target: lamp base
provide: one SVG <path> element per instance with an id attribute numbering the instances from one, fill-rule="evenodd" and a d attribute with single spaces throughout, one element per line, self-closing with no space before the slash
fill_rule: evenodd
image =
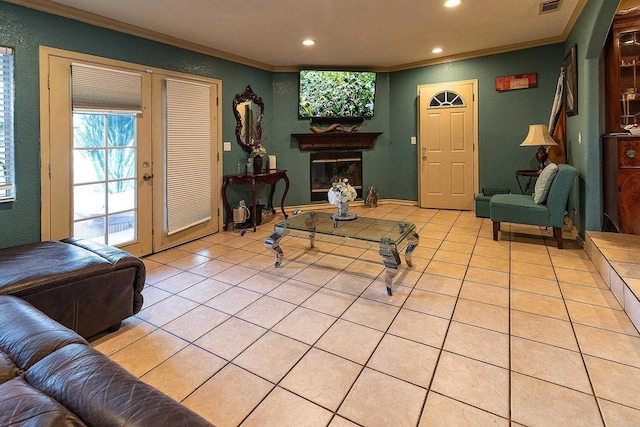
<path id="1" fill-rule="evenodd" d="M 545 146 L 540 145 L 536 153 L 536 158 L 539 163 L 538 170 L 541 171 L 543 170 L 545 166 L 545 162 L 546 162 L 548 158 L 548 154 L 545 147 Z"/>

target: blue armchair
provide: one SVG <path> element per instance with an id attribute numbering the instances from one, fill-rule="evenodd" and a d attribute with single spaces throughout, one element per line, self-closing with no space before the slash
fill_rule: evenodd
<path id="1" fill-rule="evenodd" d="M 577 170 L 572 165 L 560 164 L 551 184 L 546 201 L 539 204 L 534 202 L 534 198 L 530 195 L 514 194 L 498 194 L 493 196 L 490 201 L 490 217 L 493 223 L 493 240 L 497 240 L 501 222 L 505 222 L 543 226 L 551 226 L 559 249 L 563 249 L 562 230 L 564 223 L 564 216 L 570 190 L 577 174 Z"/>

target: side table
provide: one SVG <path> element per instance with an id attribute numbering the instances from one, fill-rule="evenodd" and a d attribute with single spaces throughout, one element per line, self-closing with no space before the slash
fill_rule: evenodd
<path id="1" fill-rule="evenodd" d="M 526 194 L 531 188 L 531 186 L 535 181 L 539 175 L 539 170 L 517 170 L 515 174 L 516 174 L 516 179 L 522 194 Z M 523 190 L 523 182 L 525 186 Z M 524 178 L 521 180 L 520 178 Z"/>
<path id="2" fill-rule="evenodd" d="M 284 209 L 284 202 L 289 189 L 289 180 L 286 174 L 286 170 L 275 170 L 268 170 L 262 173 L 256 174 L 244 174 L 224 175 L 221 191 L 223 202 L 225 208 L 226 216 L 225 223 L 223 229 L 226 231 L 233 218 L 232 210 L 227 198 L 227 187 L 230 185 L 251 185 L 252 210 L 251 214 L 253 231 L 256 231 L 256 187 L 258 183 L 271 184 L 267 209 L 274 213 L 273 198 L 275 191 L 275 185 L 280 180 L 284 180 L 285 184 L 285 189 L 281 201 L 280 206 L 285 219 L 289 218 Z"/>

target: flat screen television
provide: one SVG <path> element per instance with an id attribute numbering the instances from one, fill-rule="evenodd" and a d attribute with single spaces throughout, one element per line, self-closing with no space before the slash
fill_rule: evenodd
<path id="1" fill-rule="evenodd" d="M 373 118 L 376 86 L 376 72 L 363 71 L 301 70 L 299 74 L 299 99 L 298 114 L 300 119 L 315 118 L 332 118 L 336 119 L 361 118 Z"/>

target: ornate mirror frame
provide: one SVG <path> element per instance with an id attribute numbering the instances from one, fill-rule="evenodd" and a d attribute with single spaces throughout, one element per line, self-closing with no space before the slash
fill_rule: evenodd
<path id="1" fill-rule="evenodd" d="M 237 122 L 236 127 L 236 136 L 238 144 L 247 152 L 251 153 L 253 148 L 260 144 L 262 135 L 261 121 L 264 113 L 264 104 L 262 98 L 255 94 L 249 85 L 242 94 L 236 94 L 233 103 L 233 112 Z M 253 117 L 252 103 L 259 107 L 259 113 L 257 118 Z M 241 114 L 241 109 L 244 103 L 250 114 Z"/>

